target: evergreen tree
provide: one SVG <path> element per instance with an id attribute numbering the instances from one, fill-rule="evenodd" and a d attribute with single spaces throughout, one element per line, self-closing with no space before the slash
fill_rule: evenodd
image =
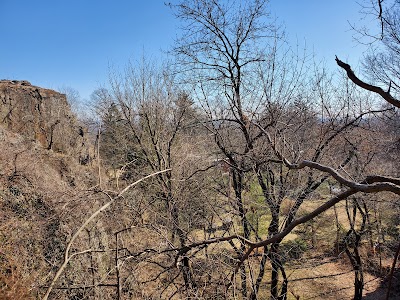
<path id="1" fill-rule="evenodd" d="M 119 169 L 124 165 L 132 160 L 134 156 L 134 152 L 131 146 L 127 135 L 126 134 L 126 123 L 122 117 L 121 113 L 115 103 L 111 103 L 105 112 L 102 118 L 102 127 L 103 129 L 101 133 L 100 144 L 100 150 L 101 156 L 106 166 L 109 166 L 113 170 Z"/>

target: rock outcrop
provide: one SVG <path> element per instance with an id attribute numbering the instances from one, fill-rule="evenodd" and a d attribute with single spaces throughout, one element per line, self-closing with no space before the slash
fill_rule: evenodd
<path id="1" fill-rule="evenodd" d="M 71 111 L 65 95 L 52 90 L 31 85 L 28 81 L 6 80 L 0 80 L 0 123 L 11 131 L 20 134 L 28 139 L 36 140 L 45 148 L 64 153 L 71 153 L 70 149 L 82 144 L 82 129 L 80 129 L 76 120 Z"/>

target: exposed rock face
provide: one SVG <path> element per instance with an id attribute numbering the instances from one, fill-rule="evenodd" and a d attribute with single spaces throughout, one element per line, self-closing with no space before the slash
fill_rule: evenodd
<path id="1" fill-rule="evenodd" d="M 22 135 L 29 139 L 37 140 L 43 147 L 56 151 L 67 152 L 70 148 L 75 146 L 79 137 L 79 129 L 76 121 L 71 111 L 65 95 L 49 89 L 46 89 L 31 85 L 28 81 L 4 80 L 0 80 L 0 123 L 6 126 L 9 130 Z"/>

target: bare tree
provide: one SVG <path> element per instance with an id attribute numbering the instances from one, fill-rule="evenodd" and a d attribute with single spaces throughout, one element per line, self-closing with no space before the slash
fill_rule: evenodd
<path id="1" fill-rule="evenodd" d="M 316 72 L 313 81 L 306 72 L 305 60 L 287 49 L 282 52 L 282 37 L 278 29 L 267 21 L 266 1 L 235 2 L 201 1 L 186 1 L 173 6 L 177 17 L 184 21 L 183 34 L 173 51 L 177 56 L 178 72 L 185 75 L 184 84 L 191 84 L 208 119 L 204 125 L 213 135 L 220 156 L 230 166 L 231 184 L 235 196 L 231 204 L 240 221 L 243 238 L 239 248 L 232 247 L 238 254 L 242 297 L 247 298 L 256 299 L 260 284 L 263 278 L 267 257 L 271 263 L 271 299 L 286 299 L 288 282 L 283 265 L 279 258 L 279 243 L 294 227 L 315 217 L 338 202 L 358 192 L 375 192 L 388 190 L 398 194 L 396 179 L 386 179 L 382 177 L 370 177 L 358 183 L 338 173 L 335 169 L 344 169 L 354 157 L 353 130 L 361 125 L 368 116 L 380 113 L 386 109 L 374 109 L 368 105 L 359 109 L 353 108 L 361 102 L 361 97 L 351 84 L 345 79 L 342 92 L 334 87 L 324 72 Z M 249 218 L 246 194 L 247 186 L 255 179 L 260 188 L 264 201 L 272 219 L 268 226 L 268 238 L 263 240 L 253 228 Z M 304 201 L 313 195 L 330 175 L 338 181 L 338 184 L 350 187 L 305 217 L 296 219 L 297 212 Z M 265 247 L 257 278 L 251 277 L 252 267 L 246 260 L 256 247 Z M 281 209 L 284 198 L 289 196 L 295 203 L 282 220 Z M 278 291 L 279 274 L 284 278 Z M 257 242 L 250 242 L 253 236 Z M 384 91 L 376 90 L 383 96 Z M 304 179 L 295 181 L 295 177 Z"/>
<path id="2" fill-rule="evenodd" d="M 202 160 L 201 154 L 208 145 L 204 143 L 205 135 L 199 127 L 197 113 L 190 98 L 184 93 L 176 88 L 166 72 L 159 71 L 149 62 L 144 61 L 140 64 L 132 64 L 122 78 L 112 78 L 111 91 L 117 105 L 123 117 L 124 129 L 135 145 L 135 163 L 129 167 L 134 176 L 138 176 L 134 172 L 147 170 L 155 172 L 166 168 L 170 170 L 155 177 L 151 191 L 145 186 L 142 187 L 143 194 L 148 198 L 147 216 L 152 215 L 153 226 L 165 229 L 159 230 L 166 233 L 166 245 L 177 247 L 185 247 L 189 240 L 193 230 L 204 228 L 205 220 L 207 214 L 206 198 L 207 192 L 202 189 L 205 183 L 202 169 L 207 170 L 207 161 Z M 179 280 L 182 275 L 184 283 L 183 288 L 179 288 L 179 293 L 197 286 L 188 256 L 182 256 L 179 266 L 179 272 L 171 281 Z M 176 272 L 176 263 L 169 261 L 167 266 L 161 271 L 167 274 Z"/>
<path id="3" fill-rule="evenodd" d="M 270 299 L 288 299 L 292 277 L 288 275 L 291 265 L 287 236 L 303 225 L 311 223 L 313 241 L 301 241 L 305 249 L 317 246 L 316 219 L 340 202 L 346 203 L 349 228 L 344 236 L 345 248 L 355 275 L 355 299 L 361 299 L 364 285 L 363 240 L 368 232 L 370 244 L 388 222 L 381 216 L 370 217 L 369 210 L 380 212 L 374 198 L 365 195 L 385 192 L 400 195 L 400 184 L 396 168 L 385 168 L 392 164 L 382 159 L 384 143 L 371 146 L 372 141 L 394 136 L 381 123 L 399 104 L 393 84 L 388 81 L 388 89 L 362 81 L 348 65 L 337 58 L 337 64 L 347 72 L 335 80 L 325 71 L 310 64 L 305 54 L 288 47 L 280 30 L 268 19 L 267 0 L 235 1 L 188 0 L 172 6 L 178 18 L 184 21 L 183 34 L 172 51 L 177 59 L 174 70 L 167 67 L 161 70 L 146 61 L 128 66 L 125 73 L 111 77 L 110 88 L 97 90 L 93 95 L 102 122 L 101 141 L 103 165 L 111 167 L 117 182 L 117 190 L 107 190 L 107 181 L 89 190 L 95 211 L 85 217 L 87 209 L 80 211 L 78 217 L 66 212 L 63 219 L 69 232 L 63 259 L 46 289 L 45 299 L 55 292 L 71 297 L 118 298 L 150 298 L 261 299 L 268 288 Z M 374 94 L 380 95 L 389 105 L 376 107 Z M 337 245 L 341 242 L 340 220 L 337 216 Z M 378 1 L 381 19 L 385 23 L 382 1 Z M 175 79 L 179 79 L 186 92 L 176 86 Z M 145 185 L 141 179 L 145 174 L 151 174 Z"/>

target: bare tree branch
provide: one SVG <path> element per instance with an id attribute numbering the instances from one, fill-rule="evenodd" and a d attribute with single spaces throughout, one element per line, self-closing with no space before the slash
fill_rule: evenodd
<path id="1" fill-rule="evenodd" d="M 297 169 L 301 169 L 305 167 L 316 169 L 329 174 L 336 179 L 339 183 L 357 191 L 358 192 L 370 193 L 374 193 L 382 191 L 389 191 L 394 193 L 400 196 L 400 186 L 397 184 L 400 180 L 393 178 L 381 176 L 368 176 L 369 183 L 365 179 L 361 184 L 347 179 L 338 173 L 337 171 L 330 167 L 312 161 L 304 160 L 300 164 L 296 165 L 290 165 L 290 168 Z"/>
<path id="2" fill-rule="evenodd" d="M 48 287 L 45 294 L 42 299 L 47 300 L 56 282 L 69 262 L 75 255 L 80 254 L 87 253 L 88 250 L 70 255 L 69 253 L 71 249 L 73 243 L 79 235 L 94 218 L 109 207 L 113 203 L 122 196 L 130 189 L 141 182 L 149 178 L 164 172 L 171 171 L 168 169 L 157 172 L 153 173 L 142 178 L 129 185 L 120 192 L 116 197 L 112 198 L 110 196 L 110 201 L 109 201 L 97 210 L 88 218 L 86 220 L 78 229 L 67 244 L 64 254 L 64 262 L 59 268 L 54 277 L 52 281 Z"/>
<path id="3" fill-rule="evenodd" d="M 400 100 L 397 99 L 392 96 L 389 91 L 385 92 L 382 88 L 372 85 L 369 84 L 359 79 L 354 73 L 350 65 L 345 63 L 342 61 L 336 56 L 336 61 L 338 65 L 339 66 L 345 70 L 349 79 L 357 85 L 362 88 L 366 90 L 371 91 L 378 94 L 385 100 L 389 103 L 398 108 L 400 108 Z"/>

